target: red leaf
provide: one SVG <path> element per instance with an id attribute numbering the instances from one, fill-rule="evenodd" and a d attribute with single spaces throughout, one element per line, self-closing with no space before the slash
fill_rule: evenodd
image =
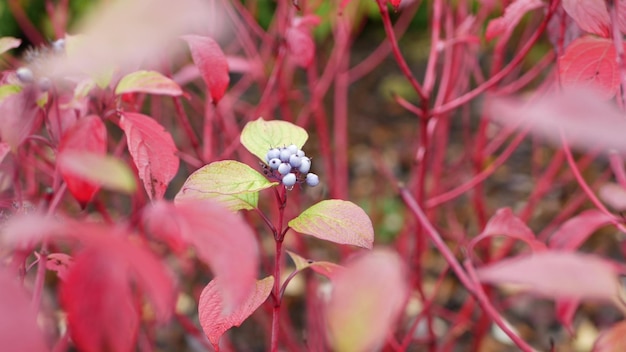
<path id="1" fill-rule="evenodd" d="M 554 233 L 550 239 L 549 246 L 554 249 L 571 250 L 575 250 L 590 236 L 599 228 L 609 224 L 616 220 L 613 216 L 600 211 L 599 210 L 591 209 L 592 210 L 587 210 L 563 223 L 559 229 Z"/>
<path id="2" fill-rule="evenodd" d="M 606 4 L 604 0 L 563 0 L 562 5 L 565 10 L 583 30 L 603 37 L 608 38 L 611 32 L 611 23 Z M 618 6 L 615 7 L 619 9 L 618 20 L 619 27 L 622 32 L 626 31 L 626 1 L 620 0 Z"/>
<path id="3" fill-rule="evenodd" d="M 616 58 L 616 53 L 612 40 L 587 36 L 575 40 L 566 48 L 565 52 L 559 59 L 559 71 L 561 83 L 564 88 L 589 86 L 602 94 L 603 98 L 608 99 L 615 95 L 619 87 L 619 69 Z"/>
<path id="4" fill-rule="evenodd" d="M 405 267 L 398 255 L 390 251 L 374 251 L 357 258 L 346 266 L 346 270 L 339 270 L 332 280 L 333 286 L 331 297 L 326 308 L 326 316 L 329 341 L 334 350 L 341 351 L 364 351 L 377 350 L 393 327 L 400 314 L 408 294 L 408 287 L 405 275 Z"/>
<path id="5" fill-rule="evenodd" d="M 162 199 L 169 183 L 177 173 L 179 166 L 179 159 L 176 155 L 177 149 L 170 133 L 151 117 L 137 113 L 123 113 L 119 124 L 126 134 L 128 147 L 131 155 L 150 199 Z"/>
<path id="6" fill-rule="evenodd" d="M 490 219 L 482 233 L 471 241 L 468 246 L 472 251 L 477 242 L 485 238 L 500 235 L 524 241 L 530 246 L 533 251 L 538 251 L 545 250 L 546 246 L 542 243 L 536 240 L 534 233 L 526 225 L 526 224 L 513 214 L 510 208 L 503 208 L 498 210 L 494 216 Z"/>
<path id="7" fill-rule="evenodd" d="M 213 103 L 217 104 L 224 95 L 229 83 L 228 64 L 225 55 L 219 46 L 212 38 L 196 35 L 187 35 L 182 37 L 189 45 L 192 57 L 194 62 L 198 68 L 209 90 Z"/>
<path id="8" fill-rule="evenodd" d="M 59 148 L 59 157 L 62 157 L 63 153 L 73 151 L 90 152 L 99 155 L 106 155 L 106 146 L 107 134 L 105 125 L 99 117 L 94 115 L 90 115 L 82 118 L 72 127 L 67 130 L 60 143 Z M 77 175 L 73 172 L 65 168 L 60 163 L 59 170 L 71 193 L 77 200 L 83 204 L 89 202 L 98 190 L 100 186 Z"/>
<path id="9" fill-rule="evenodd" d="M 18 283 L 17 274 L 13 275 L 3 268 L 0 267 L 0 313 L 0 345 L 4 351 L 11 352 L 31 351 L 36 352 L 49 350 L 46 346 L 43 336 L 37 325 L 37 313 L 33 310 L 31 302 L 26 293 Z"/>
<path id="10" fill-rule="evenodd" d="M 257 281 L 252 291 L 249 292 L 245 300 L 232 311 L 225 315 L 223 314 L 224 308 L 221 294 L 222 290 L 219 287 L 222 281 L 217 279 L 211 281 L 202 291 L 198 304 L 199 320 L 204 332 L 217 351 L 218 349 L 219 339 L 230 328 L 240 326 L 268 297 L 273 287 L 274 281 L 274 277 L 270 276 Z"/>
<path id="11" fill-rule="evenodd" d="M 36 98 L 33 89 L 25 89 L 18 93 L 9 95 L 0 101 L 0 137 L 2 141 L 10 145 L 13 150 L 17 149 L 22 142 L 26 139 L 36 127 L 38 120 L 37 118 L 39 109 L 35 102 Z"/>
<path id="12" fill-rule="evenodd" d="M 481 281 L 497 284 L 517 284 L 531 292 L 541 295 L 554 298 L 583 299 L 590 299 L 616 302 L 620 287 L 615 268 L 607 261 L 595 256 L 569 252 L 545 251 L 528 256 L 522 256 L 503 260 L 480 268 L 477 272 Z"/>
<path id="13" fill-rule="evenodd" d="M 76 258 L 60 291 L 60 300 L 67 313 L 71 336 L 80 350 L 91 351 L 129 351 L 134 348 L 140 316 L 136 294 L 140 292 L 147 294 L 154 308 L 158 321 L 163 322 L 168 320 L 174 308 L 175 296 L 174 284 L 166 267 L 148 251 L 141 247 L 124 239 L 127 234 L 110 233 L 116 231 L 102 225 L 74 223 L 74 231 L 70 230 L 72 237 L 80 240 L 86 245 L 86 249 L 80 252 Z M 132 287 L 138 287 L 137 292 L 133 292 Z"/>
<path id="14" fill-rule="evenodd" d="M 603 332 L 595 342 L 593 349 L 594 352 L 621 352 L 626 351 L 626 321 L 622 321 L 615 324 L 610 328 L 608 330 Z"/>
<path id="15" fill-rule="evenodd" d="M 60 291 L 60 300 L 67 314 L 67 319 L 72 340 L 80 351 L 132 351 L 136 340 L 139 324 L 138 312 L 133 298 L 133 294 L 128 283 L 129 278 L 125 265 L 113 260 L 106 253 L 94 247 L 84 251 L 77 256 L 73 267 Z"/>
<path id="16" fill-rule="evenodd" d="M 144 215 L 144 221 L 149 232 L 160 238 L 180 238 L 194 246 L 199 258 L 210 266 L 216 277 L 224 278 L 220 287 L 222 292 L 225 311 L 230 311 L 246 299 L 247 293 L 251 291 L 256 280 L 258 264 L 258 250 L 255 237 L 247 223 L 236 214 L 232 213 L 212 200 L 184 202 L 176 206 L 164 201 L 157 202 L 152 207 L 147 209 Z"/>
<path id="17" fill-rule="evenodd" d="M 516 0 L 509 4 L 505 10 L 503 16 L 494 19 L 489 22 L 486 32 L 486 39 L 490 40 L 505 33 L 508 36 L 526 13 L 537 8 L 544 6 L 543 2 L 540 0 Z"/>
<path id="18" fill-rule="evenodd" d="M 10 145 L 6 143 L 2 142 L 0 142 L 0 163 L 3 161 L 6 156 L 10 151 Z"/>
<path id="19" fill-rule="evenodd" d="M 569 89 L 564 92 L 547 94 L 530 103 L 517 99 L 498 98 L 491 101 L 487 106 L 490 118 L 512 126 L 519 126 L 520 120 L 538 135 L 546 137 L 557 145 L 561 145 L 561 131 L 563 131 L 568 142 L 572 145 L 582 149 L 600 148 L 614 149 L 619 152 L 626 153 L 626 140 L 623 133 L 626 129 L 626 121 L 622 112 L 610 103 L 604 100 L 594 91 L 583 89 Z"/>

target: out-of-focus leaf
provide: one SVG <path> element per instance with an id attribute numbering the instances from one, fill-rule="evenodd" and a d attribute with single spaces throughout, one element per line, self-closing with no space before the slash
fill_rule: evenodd
<path id="1" fill-rule="evenodd" d="M 618 89 L 620 80 L 619 75 L 619 67 L 617 63 L 616 52 L 612 41 L 608 39 L 586 36 L 575 40 L 566 48 L 565 52 L 559 59 L 559 69 L 560 81 L 563 87 L 567 89 L 570 87 L 589 87 L 599 92 L 604 99 L 609 99 L 614 96 Z"/>
<path id="2" fill-rule="evenodd" d="M 261 280 L 258 280 L 243 302 L 230 312 L 224 315 L 224 308 L 221 294 L 222 290 L 219 289 L 222 279 L 218 278 L 211 281 L 203 290 L 200 296 L 198 306 L 199 320 L 204 332 L 213 346 L 217 351 L 219 344 L 219 340 L 224 333 L 231 328 L 240 326 L 268 297 L 273 287 L 274 281 L 273 276 L 269 276 Z"/>
<path id="3" fill-rule="evenodd" d="M 244 147 L 251 153 L 258 157 L 262 162 L 266 163 L 265 157 L 269 149 L 279 147 L 287 146 L 293 144 L 300 148 L 304 145 L 308 138 L 308 134 L 306 130 L 289 122 L 278 120 L 267 121 L 260 117 L 257 120 L 248 122 L 245 126 L 241 134 L 240 140 Z"/>
<path id="4" fill-rule="evenodd" d="M 601 334 L 596 341 L 593 348 L 593 352 L 619 352 L 626 351 L 626 321 L 622 321 L 615 324 Z"/>
<path id="5" fill-rule="evenodd" d="M 346 269 L 339 272 L 332 280 L 333 288 L 331 296 L 326 308 L 326 315 L 329 343 L 337 351 L 371 351 L 376 350 L 380 347 L 389 331 L 393 331 L 394 325 L 401 312 L 403 306 L 408 295 L 408 287 L 405 275 L 405 267 L 398 255 L 390 251 L 384 251 L 380 250 L 367 253 L 346 265 Z"/>
<path id="6" fill-rule="evenodd" d="M 528 244 L 533 251 L 538 251 L 545 250 L 546 246 L 541 242 L 537 241 L 533 232 L 527 227 L 525 223 L 515 216 L 510 208 L 501 208 L 496 213 L 489 221 L 482 233 L 471 241 L 468 247 L 472 250 L 476 243 L 485 238 L 500 235 L 524 241 Z"/>
<path id="7" fill-rule="evenodd" d="M 580 303 L 578 299 L 570 299 L 558 298 L 555 303 L 555 315 L 558 320 L 565 328 L 570 334 L 574 335 L 575 333 L 573 325 L 573 321 L 575 316 L 576 311 Z"/>
<path id="8" fill-rule="evenodd" d="M 21 44 L 21 39 L 16 38 L 6 36 L 8 37 L 0 37 L 0 55 L 7 51 L 20 46 Z"/>
<path id="9" fill-rule="evenodd" d="M 601 186 L 599 190 L 598 195 L 601 200 L 612 208 L 616 211 L 626 211 L 626 189 L 620 185 L 615 183 L 606 183 Z"/>
<path id="10" fill-rule="evenodd" d="M 6 144 L 8 143 L 0 142 L 0 163 L 3 161 L 6 156 L 10 151 L 10 145 Z"/>
<path id="11" fill-rule="evenodd" d="M 216 23 L 214 19 L 224 15 L 212 8 L 203 0 L 134 0 L 130 1 L 99 2 L 97 7 L 80 22 L 74 29 L 76 33 L 81 33 L 81 39 L 74 41 L 66 36 L 66 55 L 54 55 L 37 65 L 53 78 L 63 78 L 87 73 L 98 82 L 100 77 L 109 76 L 113 68 L 123 73 L 135 71 L 148 61 L 161 60 L 177 53 L 180 46 L 176 44 L 180 35 L 205 27 L 207 23 Z"/>
<path id="12" fill-rule="evenodd" d="M 611 223 L 615 220 L 613 216 L 595 209 L 591 209 L 585 211 L 578 215 L 569 219 L 561 225 L 561 227 L 551 236 L 549 244 L 552 249 L 570 250 L 575 250 L 590 236 L 598 229 Z"/>
<path id="13" fill-rule="evenodd" d="M 59 149 L 59 158 L 62 159 L 68 154 L 77 153 L 92 153 L 93 155 L 104 156 L 106 153 L 106 147 L 107 133 L 105 125 L 99 117 L 94 115 L 90 115 L 82 118 L 66 131 L 60 142 Z M 75 172 L 70 168 L 66 167 L 61 161 L 58 165 L 61 174 L 68 187 L 69 191 L 77 200 L 83 204 L 91 200 L 100 187 L 99 183 L 92 179 L 87 178 L 83 174 Z M 114 178 L 113 174 L 109 175 L 106 172 L 100 176 Z"/>
<path id="14" fill-rule="evenodd" d="M 348 201 L 338 200 L 324 200 L 312 206 L 304 211 L 297 217 L 291 220 L 288 224 L 292 229 L 303 234 L 307 234 L 318 238 L 336 243 L 353 245 L 369 249 L 372 249 L 374 238 L 374 230 L 370 219 L 366 213 L 358 206 Z"/>
<path id="15" fill-rule="evenodd" d="M 61 237 L 80 242 L 81 247 L 60 289 L 60 301 L 67 314 L 68 325 L 72 339 L 79 350 L 90 351 L 129 351 L 135 347 L 141 312 L 138 304 L 139 293 L 145 294 L 149 299 L 158 322 L 162 323 L 168 321 L 174 309 L 176 293 L 172 277 L 166 266 L 139 242 L 131 242 L 123 230 L 100 224 L 81 222 L 72 222 L 66 224 Z"/>
<path id="16" fill-rule="evenodd" d="M 303 25 L 293 25 L 288 28 L 285 37 L 291 60 L 293 60 L 297 65 L 305 68 L 310 66 L 313 61 L 315 54 L 315 43 L 312 37 L 310 27 Z"/>
<path id="17" fill-rule="evenodd" d="M 223 297 L 224 310 L 228 312 L 233 310 L 246 299 L 247 293 L 251 291 L 256 280 L 259 256 L 256 239 L 251 229 L 243 219 L 211 200 L 182 202 L 176 205 L 163 201 L 158 201 L 144 212 L 144 223 L 148 232 L 159 238 L 168 239 L 179 238 L 194 247 L 199 258 L 210 266 L 216 277 L 224 278 L 219 287 Z"/>
<path id="18" fill-rule="evenodd" d="M 72 150 L 64 152 L 58 156 L 58 163 L 61 168 L 67 172 L 92 184 L 99 185 L 104 188 L 125 193 L 131 193 L 135 191 L 136 187 L 135 179 L 132 172 L 124 162 L 117 158 L 110 156 L 86 152 L 81 152 Z"/>
<path id="19" fill-rule="evenodd" d="M 522 256 L 503 260 L 483 267 L 477 270 L 478 277 L 483 282 L 495 284 L 516 284 L 532 293 L 553 298 L 582 299 L 589 299 L 616 302 L 620 287 L 616 270 L 609 262 L 595 256 L 571 252 L 548 251 L 526 256 Z"/>
<path id="20" fill-rule="evenodd" d="M 224 95 L 230 81 L 229 74 L 228 63 L 224 54 L 219 45 L 210 37 L 195 35 L 186 35 L 182 37 L 189 45 L 193 60 L 200 72 L 202 77 L 208 88 L 212 100 L 216 105 Z"/>
<path id="21" fill-rule="evenodd" d="M 39 109 L 36 104 L 36 97 L 33 90 L 29 89 L 5 96 L 0 102 L 0 139 L 4 142 L 10 145 L 12 150 L 16 150 L 21 144 L 31 133 L 35 129 L 38 122 L 37 116 Z"/>
<path id="22" fill-rule="evenodd" d="M 581 149 L 591 149 L 600 147 L 614 150 L 626 155 L 626 141 L 622 131 L 626 130 L 626 121 L 622 112 L 610 103 L 604 100 L 597 92 L 587 89 L 576 89 L 572 88 L 560 93 L 554 93 L 548 94 L 532 102 L 524 102 L 520 100 L 503 98 L 494 99 L 487 104 L 486 108 L 491 119 L 508 125 L 517 126 L 521 121 L 530 128 L 533 133 L 548 139 L 557 145 L 561 145 L 561 132 L 562 130 L 568 143 Z"/>
<path id="23" fill-rule="evenodd" d="M 139 175 L 151 200 L 162 199 L 169 183 L 177 173 L 179 166 L 179 158 L 176 156 L 177 150 L 172 137 L 168 131 L 151 117 L 137 113 L 123 113 L 119 124 L 126 134 L 129 151 L 138 170 Z"/>
<path id="24" fill-rule="evenodd" d="M 30 300 L 24 289 L 18 284 L 17 273 L 12 274 L 4 268 L 0 267 L 0 305 L 0 339 L 0 345 L 4 351 L 11 352 L 31 351 L 36 352 L 40 352 L 49 351 L 42 334 L 37 324 L 37 312 L 34 310 Z"/>
<path id="25" fill-rule="evenodd" d="M 176 202 L 191 200 L 213 199 L 221 203 L 228 208 L 234 211 L 242 209 L 252 209 L 256 208 L 258 200 L 258 192 L 264 189 L 272 187 L 278 184 L 277 182 L 271 182 L 265 177 L 247 165 L 243 163 L 231 160 L 225 160 L 211 163 L 197 170 L 190 175 L 175 198 Z"/>
<path id="26" fill-rule="evenodd" d="M 490 40 L 505 33 L 511 33 L 525 14 L 530 11 L 540 7 L 544 6 L 543 2 L 539 0 L 515 0 L 507 6 L 503 15 L 497 18 L 490 20 L 485 35 L 487 40 Z"/>
<path id="27" fill-rule="evenodd" d="M 183 94 L 182 90 L 179 85 L 169 78 L 156 71 L 151 71 L 141 70 L 128 74 L 122 78 L 116 86 L 115 93 L 117 95 L 128 93 L 141 93 L 156 94 L 174 96 L 179 96 Z"/>
<path id="28" fill-rule="evenodd" d="M 565 0 L 561 3 L 564 9 L 584 31 L 607 38 L 611 32 L 611 23 L 606 4 L 603 0 Z M 619 6 L 615 6 L 619 9 L 618 18 L 618 23 L 619 27 L 622 32 L 626 32 L 626 1 L 619 0 Z"/>

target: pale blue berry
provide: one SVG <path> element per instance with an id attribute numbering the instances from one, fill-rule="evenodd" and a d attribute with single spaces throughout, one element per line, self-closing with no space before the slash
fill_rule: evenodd
<path id="1" fill-rule="evenodd" d="M 16 70 L 16 75 L 19 80 L 23 83 L 31 83 L 34 81 L 34 77 L 33 73 L 29 68 L 25 67 L 21 67 Z"/>
<path id="2" fill-rule="evenodd" d="M 294 154 L 293 156 L 292 154 L 289 160 L 289 164 L 294 168 L 297 168 L 301 166 L 302 161 L 301 158 Z"/>
<path id="3" fill-rule="evenodd" d="M 270 160 L 268 164 L 272 170 L 277 170 L 282 163 L 280 159 L 276 158 L 274 158 Z"/>
<path id="4" fill-rule="evenodd" d="M 289 173 L 291 171 L 292 167 L 287 163 L 281 163 L 278 167 L 278 172 L 283 175 L 285 175 Z"/>
<path id="5" fill-rule="evenodd" d="M 301 160 L 301 164 L 298 168 L 298 170 L 301 172 L 299 173 L 305 174 L 309 172 L 311 166 L 311 162 L 309 158 L 307 157 L 302 157 Z"/>
<path id="6" fill-rule="evenodd" d="M 280 150 L 280 160 L 284 162 L 288 162 L 290 157 L 293 154 L 286 148 L 284 148 Z"/>
<path id="7" fill-rule="evenodd" d="M 273 148 L 269 150 L 266 156 L 266 160 L 270 160 L 272 159 L 279 158 L 280 156 L 280 150 L 276 148 Z"/>
<path id="8" fill-rule="evenodd" d="M 313 173 L 308 173 L 306 176 L 306 184 L 312 187 L 317 186 L 319 183 L 319 176 Z"/>
<path id="9" fill-rule="evenodd" d="M 297 156 L 301 158 L 305 156 L 305 152 L 301 150 L 298 150 L 296 153 Z"/>
<path id="10" fill-rule="evenodd" d="M 296 145 L 292 144 L 293 145 L 289 145 L 286 149 L 292 154 L 296 154 L 298 150 L 298 147 Z"/>
<path id="11" fill-rule="evenodd" d="M 295 185 L 296 181 L 296 175 L 293 173 L 288 173 L 283 177 L 282 182 L 286 187 L 291 187 Z"/>

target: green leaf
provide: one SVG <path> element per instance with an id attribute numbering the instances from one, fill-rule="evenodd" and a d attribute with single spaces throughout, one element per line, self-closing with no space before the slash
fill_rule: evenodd
<path id="1" fill-rule="evenodd" d="M 100 185 L 104 188 L 125 193 L 131 193 L 135 191 L 137 185 L 136 184 L 134 175 L 126 163 L 119 159 L 111 156 L 95 154 L 90 152 L 67 150 L 58 156 L 58 162 L 61 167 L 86 180 Z"/>
<path id="2" fill-rule="evenodd" d="M 115 90 L 115 94 L 118 95 L 126 93 L 143 93 L 167 95 L 174 96 L 178 96 L 183 94 L 182 90 L 179 85 L 169 78 L 156 71 L 149 71 L 141 70 L 129 74 L 123 77 L 118 84 Z"/>
<path id="3" fill-rule="evenodd" d="M 369 217 L 360 207 L 349 201 L 337 200 L 324 200 L 310 207 L 288 223 L 291 228 L 298 232 L 336 243 L 353 245 L 369 249 L 373 247 L 374 235 L 372 223 Z"/>
<path id="4" fill-rule="evenodd" d="M 209 164 L 199 169 L 189 176 L 176 196 L 174 201 L 197 200 L 211 198 L 218 201 L 228 208 L 234 211 L 242 209 L 250 210 L 257 207 L 258 199 L 258 191 L 278 185 L 278 182 L 271 182 L 261 174 L 247 165 L 243 163 L 231 160 L 225 161 L 220 161 Z"/>
<path id="5" fill-rule="evenodd" d="M 262 162 L 266 162 L 265 157 L 269 149 L 277 147 L 287 146 L 293 144 L 300 148 L 304 145 L 308 138 L 308 134 L 306 130 L 289 122 L 277 120 L 266 121 L 261 117 L 256 120 L 247 123 L 241 134 L 240 140 L 246 149 L 259 158 Z"/>
<path id="6" fill-rule="evenodd" d="M 21 42 L 21 40 L 17 38 L 11 37 L 0 37 L 0 54 L 1 54 L 7 51 L 20 46 Z"/>

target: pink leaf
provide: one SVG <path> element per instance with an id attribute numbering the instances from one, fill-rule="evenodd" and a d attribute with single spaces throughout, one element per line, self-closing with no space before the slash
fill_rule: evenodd
<path id="1" fill-rule="evenodd" d="M 179 159 L 176 155 L 177 149 L 170 133 L 151 117 L 137 113 L 123 113 L 119 124 L 126 134 L 128 147 L 148 195 L 153 200 L 162 199 L 169 183 L 177 173 L 179 166 Z"/>
<path id="2" fill-rule="evenodd" d="M 50 253 L 46 258 L 46 267 L 48 270 L 55 271 L 61 280 L 66 280 L 68 271 L 73 263 L 73 258 L 65 253 Z"/>
<path id="3" fill-rule="evenodd" d="M 331 297 L 326 308 L 326 318 L 330 345 L 337 351 L 366 351 L 377 350 L 383 342 L 389 331 L 393 331 L 395 323 L 400 314 L 408 294 L 408 287 L 405 275 L 405 267 L 398 255 L 390 251 L 380 250 L 367 253 L 357 258 L 346 266 L 345 270 L 339 271 L 332 280 L 333 286 Z"/>
<path id="4" fill-rule="evenodd" d="M 482 233 L 471 241 L 469 245 L 471 251 L 477 242 L 485 238 L 500 235 L 524 241 L 530 246 L 533 251 L 538 251 L 545 250 L 546 246 L 542 243 L 536 240 L 534 233 L 528 228 L 524 222 L 514 215 L 510 208 L 503 208 L 498 210 L 494 216 L 490 219 Z"/>
<path id="5" fill-rule="evenodd" d="M 286 40 L 290 56 L 291 59 L 299 66 L 307 68 L 312 63 L 315 55 L 315 44 L 310 33 L 310 29 L 305 26 L 292 26 L 287 31 L 286 36 Z"/>
<path id="6" fill-rule="evenodd" d="M 626 189 L 620 185 L 615 183 L 606 183 L 601 186 L 598 192 L 598 195 L 601 200 L 612 208 L 617 211 L 622 211 L 626 210 Z"/>
<path id="7" fill-rule="evenodd" d="M 617 150 L 622 153 L 626 153 L 626 140 L 622 134 L 626 129 L 626 121 L 622 112 L 610 103 L 604 100 L 596 92 L 584 89 L 569 89 L 564 92 L 548 94 L 530 103 L 515 99 L 499 98 L 492 101 L 487 105 L 487 109 L 492 119 L 515 127 L 521 120 L 536 134 L 547 138 L 558 145 L 561 145 L 561 131 L 563 131 L 568 142 L 574 146 L 583 149 L 588 149 L 600 147 Z"/>
<path id="8" fill-rule="evenodd" d="M 157 202 L 145 212 L 144 221 L 149 232 L 160 238 L 180 238 L 194 246 L 199 258 L 210 266 L 216 276 L 224 279 L 219 288 L 222 292 L 225 311 L 231 310 L 245 300 L 255 283 L 258 265 L 258 250 L 254 234 L 246 222 L 236 214 L 209 200 L 184 202 L 176 206 L 164 201 Z"/>
<path id="9" fill-rule="evenodd" d="M 608 38 L 611 32 L 611 23 L 606 4 L 604 0 L 563 0 L 562 5 L 565 10 L 584 31 L 604 37 Z M 619 8 L 618 21 L 619 28 L 623 33 L 626 29 L 626 1 L 620 0 L 618 8 Z"/>
<path id="10" fill-rule="evenodd" d="M 591 209 L 592 210 L 587 210 L 576 216 L 567 220 L 552 236 L 550 239 L 549 246 L 554 249 L 571 250 L 575 250 L 590 236 L 599 228 L 612 223 L 615 220 L 613 216 L 600 211 L 599 210 Z"/>
<path id="11" fill-rule="evenodd" d="M 8 37 L 0 37 L 0 55 L 9 50 L 19 47 L 21 43 L 21 39 L 16 38 L 6 36 Z"/>
<path id="12" fill-rule="evenodd" d="M 608 99 L 615 95 L 619 87 L 619 68 L 617 62 L 615 49 L 612 40 L 587 36 L 575 40 L 566 48 L 565 52 L 559 59 L 559 71 L 561 83 L 564 88 L 589 86 L 602 94 L 603 98 Z"/>
<path id="13" fill-rule="evenodd" d="M 308 260 L 290 251 L 286 251 L 291 258 L 295 265 L 297 271 L 301 271 L 309 268 L 315 272 L 332 280 L 336 274 L 345 268 L 332 262 Z"/>
<path id="14" fill-rule="evenodd" d="M 521 19 L 526 13 L 537 8 L 544 6 L 543 2 L 540 0 L 514 0 L 514 2 L 510 3 L 505 10 L 504 15 L 490 21 L 487 27 L 486 34 L 486 39 L 490 40 L 505 33 L 510 34 Z"/>
<path id="15" fill-rule="evenodd" d="M 229 83 L 229 72 L 227 60 L 223 52 L 217 43 L 211 38 L 203 36 L 193 35 L 187 35 L 182 37 L 189 45 L 192 57 L 194 62 L 198 68 L 209 90 L 213 103 L 217 104 L 224 95 Z"/>
<path id="16" fill-rule="evenodd" d="M 106 155 L 106 146 L 107 134 L 105 125 L 99 117 L 94 115 L 90 115 L 82 118 L 63 135 L 59 147 L 59 158 L 65 153 L 74 151 L 87 152 L 102 155 Z M 59 163 L 59 169 L 62 176 L 67 185 L 70 192 L 78 201 L 84 204 L 91 200 L 100 187 L 99 185 L 84 178 Z"/>
<path id="17" fill-rule="evenodd" d="M 11 149 L 9 144 L 2 142 L 0 142 L 0 163 L 3 161 L 6 156 L 10 152 L 10 148 Z"/>
<path id="18" fill-rule="evenodd" d="M 222 290 L 218 286 L 223 282 L 219 279 L 214 279 L 204 288 L 200 296 L 198 305 L 199 319 L 204 332 L 217 351 L 219 340 L 224 333 L 231 328 L 240 326 L 268 297 L 273 287 L 274 281 L 274 277 L 270 276 L 257 281 L 252 291 L 248 292 L 245 300 L 232 311 L 225 315 L 223 314 L 224 308 L 221 294 Z"/>
<path id="19" fill-rule="evenodd" d="M 10 145 L 11 149 L 16 150 L 19 146 L 31 133 L 36 127 L 38 120 L 37 118 L 39 109 L 35 102 L 36 98 L 33 89 L 25 89 L 18 93 L 9 95 L 0 101 L 0 137 L 2 141 Z"/>
<path id="20" fill-rule="evenodd" d="M 22 351 L 37 352 L 50 351 L 47 347 L 42 334 L 37 324 L 37 313 L 32 307 L 31 301 L 26 293 L 18 283 L 18 274 L 12 274 L 0 266 L 0 313 L 0 345 L 4 351 L 12 351 L 17 352 Z"/>
<path id="21" fill-rule="evenodd" d="M 533 293 L 553 298 L 586 299 L 602 300 L 616 302 L 620 287 L 615 268 L 607 261 L 595 256 L 569 252 L 545 251 L 528 256 L 522 256 L 503 260 L 480 268 L 477 272 L 481 281 L 496 284 L 514 284 L 519 285 Z"/>

